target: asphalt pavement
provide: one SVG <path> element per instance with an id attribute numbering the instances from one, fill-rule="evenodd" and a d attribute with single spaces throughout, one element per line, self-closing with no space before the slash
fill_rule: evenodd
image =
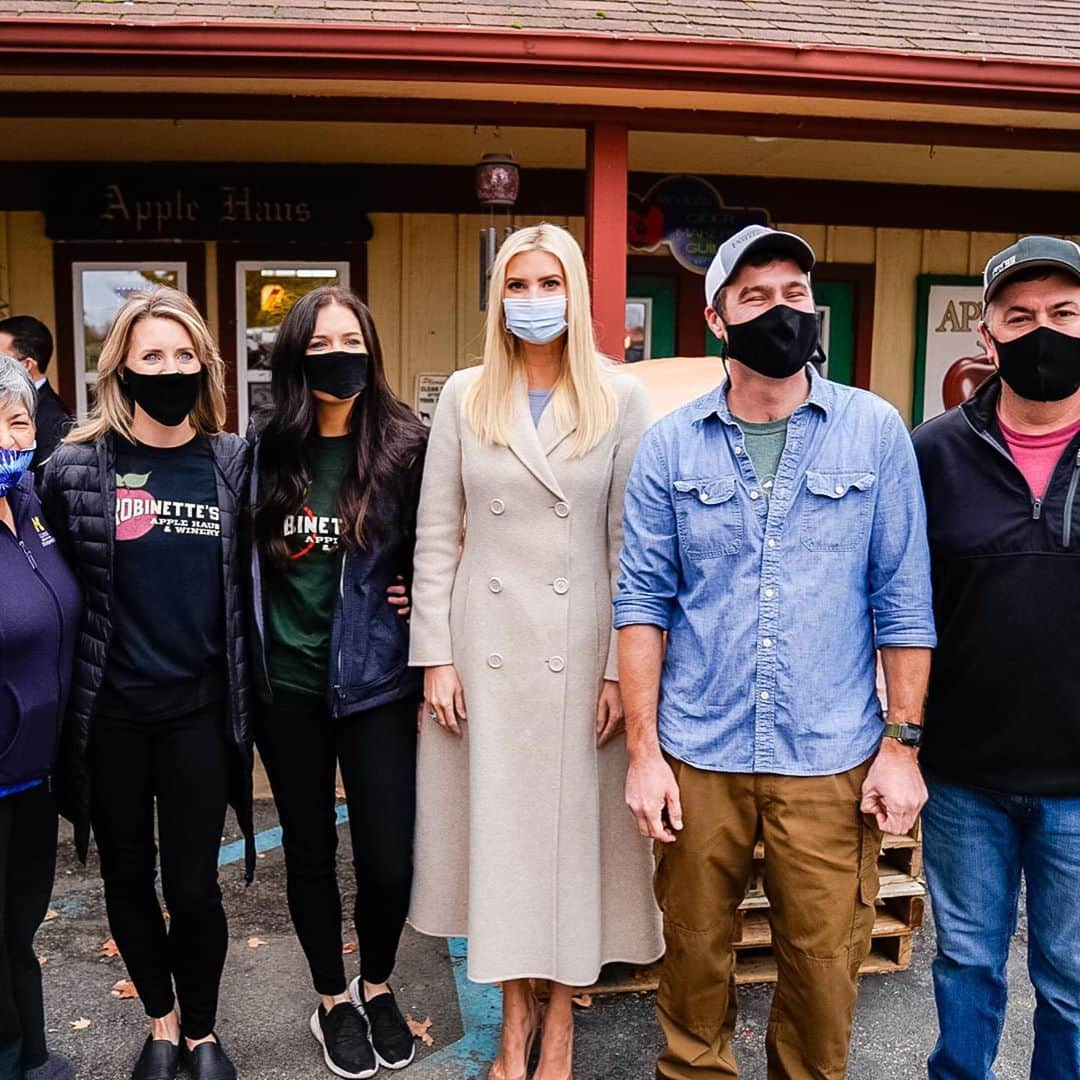
<path id="1" fill-rule="evenodd" d="M 317 1001 L 286 911 L 283 861 L 272 802 L 257 803 L 257 824 L 265 851 L 259 856 L 256 884 L 244 887 L 241 862 L 228 861 L 220 873 L 230 925 L 230 951 L 223 983 L 218 1032 L 245 1080 L 322 1080 L 330 1077 L 307 1025 Z M 112 993 L 126 975 L 121 958 L 101 956 L 109 935 L 96 859 L 83 868 L 74 857 L 68 826 L 62 825 L 60 858 L 51 916 L 38 933 L 35 948 L 42 959 L 50 1046 L 74 1060 L 79 1080 L 126 1080 L 147 1029 L 141 1002 Z M 407 927 L 393 984 L 401 1007 L 426 1033 L 431 1045 L 419 1042 L 415 1064 L 397 1075 L 410 1080 L 484 1080 L 498 1035 L 498 991 L 467 983 L 461 943 L 423 937 Z M 917 938 L 914 962 L 908 972 L 864 978 L 855 1023 L 849 1075 L 853 1080 L 905 1080 L 926 1075 L 925 1061 L 937 1035 L 929 966 L 934 948 L 932 914 Z M 660 1038 L 650 992 L 595 999 L 577 1012 L 576 1080 L 652 1080 Z M 1021 1080 L 1029 1074 L 1033 996 L 1026 974 L 1026 921 L 1022 915 L 1010 964 L 1010 1006 L 997 1069 L 999 1080 Z M 763 1042 L 771 992 L 769 987 L 743 987 L 735 1047 L 745 1080 L 765 1079 Z M 341 875 L 346 909 L 351 910 L 353 891 L 346 822 L 340 829 Z M 355 953 L 345 956 L 350 977 L 357 970 Z M 350 928 L 346 934 L 347 950 L 356 940 Z M 226 859 L 237 852 L 234 844 L 224 848 Z"/>

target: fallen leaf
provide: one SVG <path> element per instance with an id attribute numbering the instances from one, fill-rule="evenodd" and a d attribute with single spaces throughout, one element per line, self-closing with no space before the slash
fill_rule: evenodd
<path id="1" fill-rule="evenodd" d="M 357 949 L 356 943 L 352 942 L 346 942 L 343 947 L 342 951 L 343 955 L 350 955 L 356 953 Z"/>
<path id="2" fill-rule="evenodd" d="M 253 936 L 248 939 L 247 944 L 249 948 L 256 949 L 268 944 L 266 941 L 258 937 Z"/>
<path id="3" fill-rule="evenodd" d="M 573 1004 L 583 1008 L 588 1008 L 592 1007 L 593 1001 L 591 994 L 581 994 L 583 995 L 574 996 L 572 999 Z"/>
<path id="4" fill-rule="evenodd" d="M 641 969 L 634 970 L 633 978 L 637 981 L 645 981 L 649 980 L 650 976 L 648 972 Z"/>
<path id="5" fill-rule="evenodd" d="M 429 1033 L 432 1022 L 430 1017 L 422 1021 L 417 1021 L 412 1018 L 410 1014 L 406 1014 L 405 1020 L 408 1027 L 413 1036 L 420 1039 L 427 1046 L 433 1046 L 433 1039 Z"/>
<path id="6" fill-rule="evenodd" d="M 112 988 L 111 993 L 114 998 L 121 999 L 137 999 L 139 995 L 133 983 L 127 979 L 123 979 L 116 982 Z"/>
<path id="7" fill-rule="evenodd" d="M 48 957 L 44 955 L 38 955 L 37 959 L 41 967 L 44 967 L 48 961 Z"/>
<path id="8" fill-rule="evenodd" d="M 44 917 L 43 922 L 49 922 L 59 917 L 60 913 L 56 910 L 49 908 Z"/>
<path id="9" fill-rule="evenodd" d="M 116 957 L 120 955 L 119 950 L 114 939 L 111 937 L 105 941 L 101 947 L 99 954 L 101 958 L 107 959 Z"/>
<path id="10" fill-rule="evenodd" d="M 85 1030 L 91 1026 L 91 1021 L 83 1016 L 78 1019 L 70 1022 L 70 1026 L 75 1030 Z"/>

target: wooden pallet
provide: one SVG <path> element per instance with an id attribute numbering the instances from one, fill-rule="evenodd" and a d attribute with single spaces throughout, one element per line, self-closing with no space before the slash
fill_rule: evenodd
<path id="1" fill-rule="evenodd" d="M 922 842 L 918 822 L 909 835 L 884 837 L 878 864 L 879 888 L 871 951 L 860 968 L 861 975 L 885 974 L 906 970 L 911 964 L 915 932 L 924 924 L 926 888 L 919 879 L 922 872 Z M 775 982 L 777 977 L 768 912 L 769 902 L 764 889 L 764 847 L 760 843 L 754 851 L 755 867 L 745 898 L 738 908 L 734 946 L 736 953 L 736 983 L 743 984 Z M 657 963 L 644 968 L 621 964 L 606 965 L 597 984 L 586 992 L 595 995 L 655 990 L 659 982 L 661 964 Z"/>

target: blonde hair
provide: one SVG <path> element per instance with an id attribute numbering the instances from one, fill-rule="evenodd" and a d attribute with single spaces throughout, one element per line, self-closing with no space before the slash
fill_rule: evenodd
<path id="1" fill-rule="evenodd" d="M 200 434 L 216 434 L 224 428 L 227 416 L 224 365 L 214 338 L 191 298 L 179 290 L 162 286 L 130 294 L 114 317 L 104 340 L 97 366 L 96 401 L 87 419 L 69 432 L 63 441 L 75 443 L 92 442 L 113 431 L 131 442 L 135 441 L 132 431 L 133 406 L 121 387 L 121 371 L 129 351 L 132 333 L 136 324 L 147 318 L 169 319 L 181 325 L 189 334 L 204 374 L 195 406 L 189 417 Z"/>
<path id="2" fill-rule="evenodd" d="M 594 334 L 586 268 L 579 244 L 567 230 L 547 222 L 513 232 L 503 245 L 493 265 L 488 296 L 483 369 L 467 393 L 464 404 L 466 419 L 481 443 L 507 446 L 515 381 L 522 372 L 523 355 L 521 343 L 506 328 L 502 309 L 508 265 L 517 254 L 544 250 L 558 259 L 562 267 L 566 285 L 568 329 L 565 340 L 564 363 L 549 405 L 560 431 L 576 430 L 569 445 L 572 457 L 581 457 L 595 447 L 616 422 L 616 398 L 605 376 L 612 363 L 598 352 Z"/>

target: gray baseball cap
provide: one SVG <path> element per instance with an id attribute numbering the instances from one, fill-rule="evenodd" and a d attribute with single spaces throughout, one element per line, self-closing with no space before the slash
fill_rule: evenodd
<path id="1" fill-rule="evenodd" d="M 1019 272 L 1042 267 L 1053 270 L 1062 270 L 1080 279 L 1080 246 L 1072 241 L 1048 236 L 1034 235 L 1024 237 L 991 257 L 984 270 L 984 303 L 989 302 L 993 295 L 1012 277 Z"/>
<path id="2" fill-rule="evenodd" d="M 735 272 L 741 262 L 751 251 L 764 245 L 784 251 L 806 272 L 810 271 L 816 261 L 813 249 L 804 239 L 793 233 L 777 230 L 761 225 L 750 225 L 737 232 L 720 246 L 706 274 L 705 283 L 706 303 L 711 306 L 719 289 L 725 285 Z"/>

